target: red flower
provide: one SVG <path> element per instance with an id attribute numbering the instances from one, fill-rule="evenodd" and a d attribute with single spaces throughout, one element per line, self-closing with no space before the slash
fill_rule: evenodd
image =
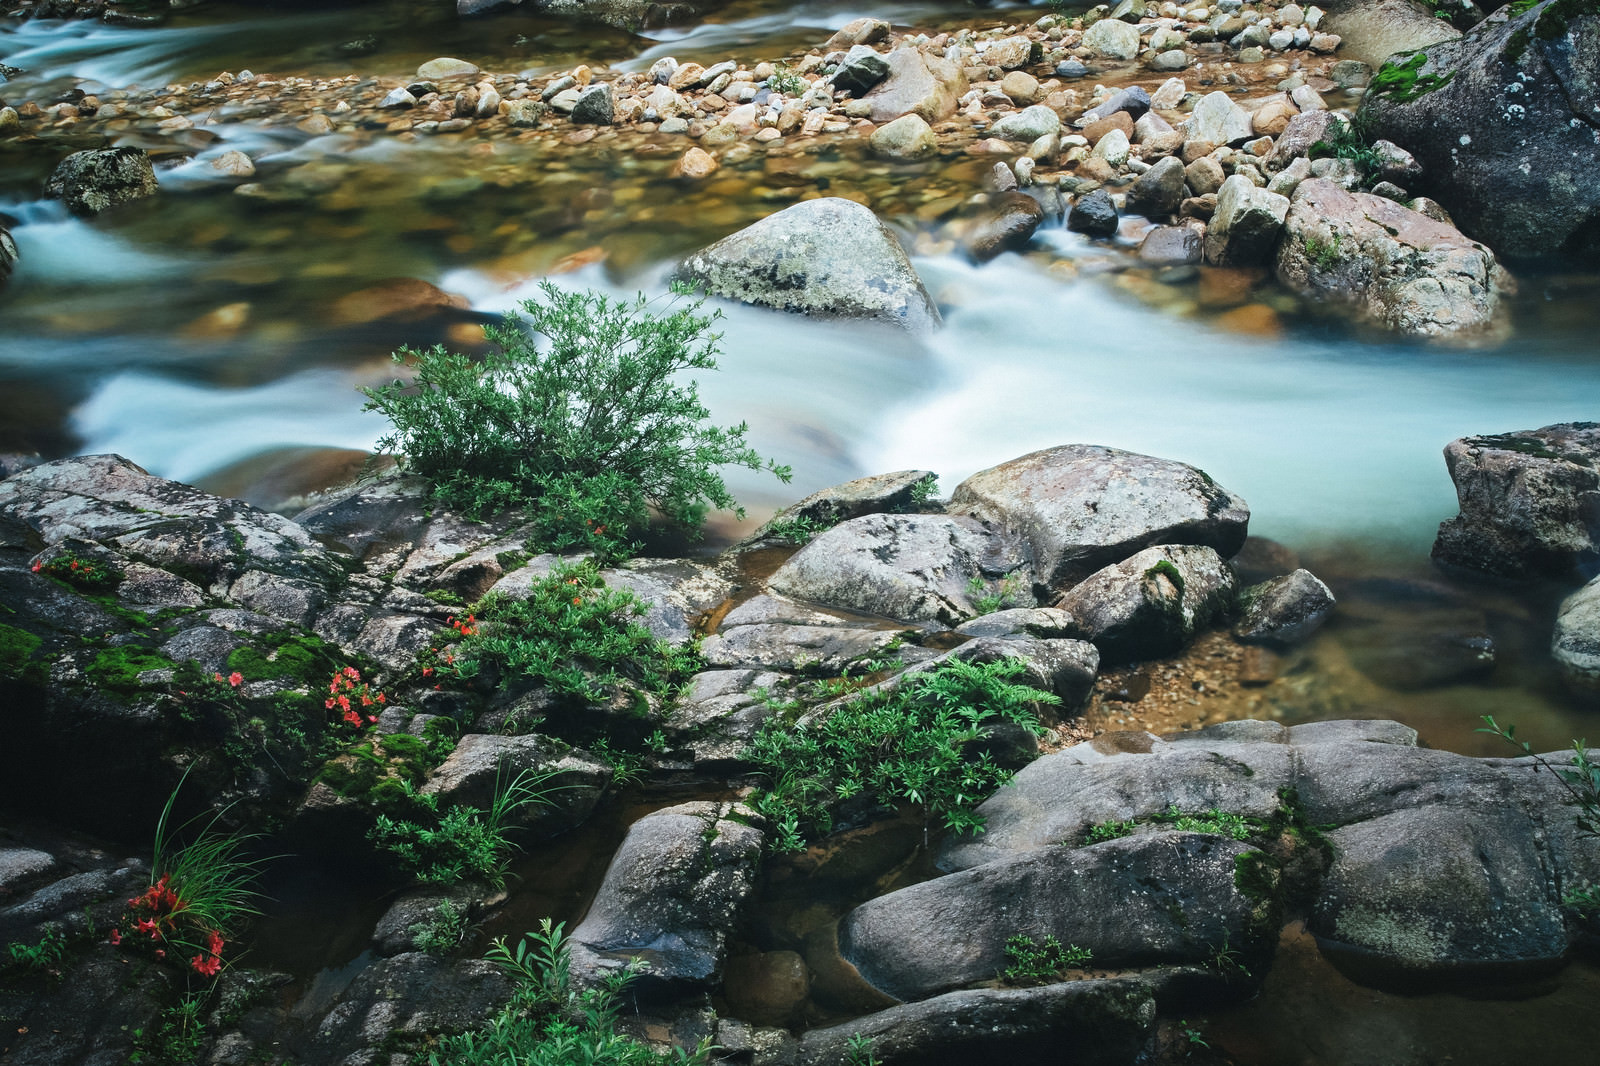
<path id="1" fill-rule="evenodd" d="M 32 565 L 31 570 L 32 572 L 37 573 L 41 571 L 42 567 L 42 562 L 37 561 Z"/>
<path id="2" fill-rule="evenodd" d="M 121 938 L 120 930 L 114 927 L 111 931 L 109 937 L 109 942 L 113 945 L 120 945 L 122 937 Z"/>
<path id="3" fill-rule="evenodd" d="M 237 687 L 243 682 L 243 675 L 239 672 L 235 671 L 228 676 L 228 683 L 233 687 Z"/>
<path id="4" fill-rule="evenodd" d="M 190 966 L 198 974 L 209 977 L 215 977 L 221 969 L 221 959 L 215 955 L 208 957 L 201 955 L 197 955 L 190 960 Z"/>

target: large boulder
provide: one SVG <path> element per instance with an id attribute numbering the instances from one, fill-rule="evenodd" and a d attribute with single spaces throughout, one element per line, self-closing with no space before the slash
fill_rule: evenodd
<path id="1" fill-rule="evenodd" d="M 1237 552 L 1245 539 L 1249 517 L 1247 504 L 1197 468 L 1181 463 L 1095 445 L 1064 445 L 1035 452 L 974 474 L 955 489 L 950 503 L 1020 533 L 1030 547 L 1039 581 L 1051 587 L 1066 587 L 1151 545 L 1207 544 L 1225 557 Z"/>
<path id="2" fill-rule="evenodd" d="M 60 163 L 47 181 L 45 196 L 61 200 L 74 215 L 94 216 L 112 207 L 156 194 L 158 186 L 153 167 L 147 153 L 140 148 L 123 147 L 80 151 L 70 155 Z"/>
<path id="3" fill-rule="evenodd" d="M 1162 657 L 1180 650 L 1196 633 L 1225 616 L 1232 606 L 1237 581 L 1230 566 L 1209 546 L 1171 545 L 1149 548 L 1092 574 L 1066 592 L 1056 605 L 1068 612 L 1078 624 L 1080 636 L 1094 644 L 1107 664 Z"/>
<path id="4" fill-rule="evenodd" d="M 1047 936 L 1091 951 L 1095 965 L 1110 968 L 1208 962 L 1225 944 L 1242 953 L 1257 954 L 1278 929 L 1259 920 L 1258 901 L 1241 890 L 1236 868 L 1254 848 L 1207 834 L 1166 832 L 1125 838 L 1082 848 L 1055 848 L 1007 858 L 895 891 L 862 904 L 840 921 L 839 942 L 842 954 L 874 988 L 901 1000 L 918 1000 L 994 977 L 1007 967 L 1006 941 L 1022 934 L 1041 945 Z"/>
<path id="5" fill-rule="evenodd" d="M 773 575 L 768 586 L 780 593 L 830 606 L 905 621 L 954 625 L 978 613 L 974 601 L 991 585 L 1006 579 L 1031 600 L 1033 579 L 1017 540 L 968 517 L 940 515 L 869 515 L 840 524 L 816 537 Z"/>
<path id="6" fill-rule="evenodd" d="M 1364 61 L 1372 67 L 1378 67 L 1391 55 L 1424 49 L 1461 37 L 1449 21 L 1435 16 L 1431 10 L 1413 0 L 1364 0 L 1358 3 L 1340 3 L 1325 21 L 1323 29 L 1342 38 L 1341 56 Z"/>
<path id="7" fill-rule="evenodd" d="M 703 288 L 708 294 L 778 309 L 823 317 L 879 320 L 913 330 L 928 329 L 939 323 L 939 313 L 895 235 L 867 208 L 850 200 L 830 197 L 798 203 L 747 227 L 686 258 L 678 267 L 677 277 Z"/>
<path id="8" fill-rule="evenodd" d="M 1460 514 L 1442 523 L 1432 550 L 1433 559 L 1445 565 L 1517 579 L 1548 577 L 1563 579 L 1592 575 L 1600 557 L 1600 423 L 1566 423 L 1528 431 L 1460 438 L 1445 447 L 1445 461 L 1457 493 Z"/>
<path id="9" fill-rule="evenodd" d="M 916 114 L 933 125 L 949 118 L 955 111 L 960 98 L 967 90 L 967 79 L 955 64 L 939 56 L 902 46 L 882 57 L 888 68 L 887 76 L 862 98 L 871 106 L 868 117 L 874 124 L 883 124 L 907 114 Z"/>
<path id="10" fill-rule="evenodd" d="M 803 1038 L 795 1061 L 802 1066 L 831 1066 L 860 1060 L 852 1054 L 853 1041 L 870 1040 L 871 1060 L 884 1066 L 966 1066 L 974 1062 L 1061 1062 L 1064 1050 L 1079 1066 L 1117 1066 L 1134 1060 L 1145 1043 L 1156 1015 L 1156 1002 L 1148 985 L 1134 978 L 1113 978 L 1059 983 L 1036 988 L 982 989 L 955 992 L 916 1003 L 902 1005 L 831 1027 L 811 1030 Z"/>
<path id="11" fill-rule="evenodd" d="M 843 521 L 875 513 L 898 513 L 918 510 L 935 489 L 937 477 L 933 472 L 924 470 L 904 470 L 860 478 L 821 490 L 781 510 L 752 536 L 751 540 L 758 540 L 769 534 L 774 527 L 797 522 L 819 527 L 833 526 Z"/>
<path id="12" fill-rule="evenodd" d="M 584 822 L 609 786 L 613 774 L 609 765 L 559 741 L 536 735 L 510 736 L 471 734 L 463 736 L 446 760 L 431 772 L 421 794 L 434 796 L 443 808 L 466 806 L 488 811 L 496 795 L 525 773 L 535 775 L 541 799 L 512 813 L 505 824 L 530 831 L 536 838 L 552 837 Z"/>
<path id="13" fill-rule="evenodd" d="M 657 811 L 634 823 L 610 865 L 585 919 L 571 932 L 572 976 L 582 984 L 594 984 L 638 957 L 647 963 L 646 980 L 656 986 L 705 987 L 716 981 L 726 956 L 728 938 L 757 879 L 764 838 L 761 817 L 740 805 L 711 802 L 691 802 Z"/>
<path id="14" fill-rule="evenodd" d="M 1325 584 L 1305 569 L 1296 569 L 1290 573 L 1247 588 L 1239 597 L 1239 619 L 1232 631 L 1241 642 L 1285 647 L 1304 641 L 1319 629 L 1331 614 L 1336 604 L 1335 597 Z"/>
<path id="15" fill-rule="evenodd" d="M 1500 297 L 1505 275 L 1491 250 L 1463 236 L 1459 230 L 1381 196 L 1349 192 L 1330 180 L 1311 178 L 1299 183 L 1285 219 L 1283 239 L 1277 244 L 1276 273 L 1281 284 L 1314 302 L 1354 308 L 1362 317 L 1400 335 L 1443 340 L 1464 340 L 1503 332 L 1505 315 Z"/>
<path id="16" fill-rule="evenodd" d="M 1411 152 L 1425 169 L 1428 191 L 1464 230 L 1510 259 L 1535 258 L 1558 252 L 1580 258 L 1600 251 L 1600 187 L 1591 179 L 1600 164 L 1594 100 L 1600 77 L 1600 9 L 1584 0 L 1550 0 L 1513 18 L 1508 4 L 1458 40 L 1444 41 L 1390 63 L 1373 78 L 1358 116 L 1372 136 L 1393 141 Z"/>
<path id="17" fill-rule="evenodd" d="M 1390 721 L 1321 722 L 1286 728 L 1278 723 L 1241 721 L 1159 739 L 1147 734 L 1110 734 L 1034 761 L 978 809 L 987 830 L 976 838 L 954 838 L 945 845 L 938 865 L 969 879 L 980 898 L 1019 860 L 1059 862 L 1054 855 L 1098 853 L 1106 830 L 1133 834 L 1118 841 L 1167 838 L 1174 818 L 1216 812 L 1240 817 L 1247 832 L 1275 854 L 1296 905 L 1309 908 L 1312 930 L 1339 964 L 1375 978 L 1471 979 L 1557 966 L 1579 932 L 1563 925 L 1561 895 L 1600 874 L 1600 856 L 1578 826 L 1560 784 L 1531 759 L 1482 759 L 1416 747 L 1416 731 Z M 1017 904 L 1018 896 L 1006 899 L 1008 920 L 1029 916 L 1040 903 Z M 930 896 L 927 921 L 938 922 L 944 898 Z M 953 929 L 963 928 L 965 913 L 943 911 Z M 1570 752 L 1542 757 L 1558 766 L 1569 763 Z"/>

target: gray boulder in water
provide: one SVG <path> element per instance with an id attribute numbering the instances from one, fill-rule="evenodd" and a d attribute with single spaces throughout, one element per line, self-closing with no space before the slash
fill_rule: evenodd
<path id="1" fill-rule="evenodd" d="M 1372 80 L 1359 115 L 1373 136 L 1393 141 L 1413 153 L 1427 174 L 1427 193 L 1442 203 L 1463 230 L 1509 258 L 1532 258 L 1559 252 L 1578 257 L 1600 252 L 1600 186 L 1592 178 L 1600 164 L 1600 136 L 1596 130 L 1595 87 L 1600 81 L 1600 9 L 1589 3 L 1551 0 L 1513 18 L 1506 6 L 1462 37 L 1391 59 Z"/>
<path id="2" fill-rule="evenodd" d="M 0 226 L 0 287 L 4 286 L 11 276 L 20 257 L 17 247 L 10 233 Z"/>
<path id="3" fill-rule="evenodd" d="M 159 188 L 148 153 L 136 148 L 116 148 L 87 150 L 74 153 L 62 161 L 47 181 L 45 193 L 48 198 L 61 199 L 74 215 L 91 216 L 118 205 L 155 194 Z"/>
<path id="4" fill-rule="evenodd" d="M 709 294 L 776 309 L 821 317 L 881 320 L 917 331 L 939 324 L 939 313 L 895 235 L 868 208 L 849 200 L 829 197 L 799 203 L 753 224 L 684 259 L 676 277 L 701 287 Z"/>

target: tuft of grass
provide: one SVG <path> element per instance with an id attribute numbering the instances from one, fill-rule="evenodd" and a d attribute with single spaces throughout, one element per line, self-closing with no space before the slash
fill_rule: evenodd
<path id="1" fill-rule="evenodd" d="M 1036 944 L 1032 937 L 1025 934 L 1016 934 L 1007 939 L 1005 950 L 1009 965 L 1001 974 L 1001 979 L 1008 984 L 1034 985 L 1063 979 L 1067 970 L 1082 968 L 1092 960 L 1092 951 L 1076 945 L 1065 946 L 1052 934 L 1046 936 L 1043 945 Z"/>

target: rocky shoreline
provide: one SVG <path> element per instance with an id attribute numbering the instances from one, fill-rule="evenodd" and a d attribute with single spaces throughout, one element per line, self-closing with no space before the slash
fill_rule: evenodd
<path id="1" fill-rule="evenodd" d="M 677 645 L 705 626 L 700 670 L 674 699 L 623 688 L 586 708 L 578 734 L 551 691 L 439 686 L 432 663 L 459 638 L 462 604 L 536 585 L 560 560 L 527 554 L 516 515 L 483 526 L 429 508 L 427 486 L 397 474 L 332 492 L 292 521 L 150 476 L 118 456 L 85 457 L 14 469 L 0 484 L 0 585 L 14 613 L 4 627 L 7 748 L 30 756 L 7 770 L 4 805 L 21 816 L 0 852 L 0 932 L 13 944 L 67 940 L 54 974 L 14 983 L 5 1015 L 33 1035 L 9 1044 L 8 1063 L 91 1062 L 126 1053 L 129 1030 L 156 1024 L 175 994 L 173 969 L 144 963 L 122 1013 L 92 1019 L 85 997 L 125 973 L 103 932 L 148 866 L 73 830 L 134 844 L 180 775 L 195 796 L 331 869 L 382 869 L 366 839 L 380 791 L 351 772 L 379 750 L 379 782 L 414 758 L 421 793 L 478 806 L 505 767 L 553 773 L 561 799 L 520 828 L 528 842 L 583 831 L 621 764 L 562 737 L 655 735 L 636 770 L 669 798 L 749 786 L 748 744 L 780 713 L 817 723 L 852 697 L 824 681 L 856 675 L 878 692 L 943 662 L 1020 661 L 1023 683 L 1060 700 L 1042 748 L 1027 739 L 1016 779 L 982 806 L 983 832 L 945 837 L 925 875 L 883 881 L 842 836 L 789 861 L 762 857 L 773 827 L 738 800 L 682 799 L 634 821 L 573 938 L 573 973 L 591 981 L 639 954 L 651 962 L 640 1033 L 685 1047 L 710 1035 L 732 1062 L 836 1063 L 847 1040 L 866 1035 L 881 1063 L 944 1061 L 998 1048 L 1032 1062 L 1068 1037 L 1096 1062 L 1130 1062 L 1184 1011 L 1248 996 L 1268 970 L 1282 923 L 1304 918 L 1329 958 L 1364 981 L 1440 987 L 1558 969 L 1594 932 L 1562 899 L 1600 880 L 1600 850 L 1573 825 L 1561 785 L 1530 758 L 1481 759 L 1427 750 L 1399 723 L 1235 721 L 1162 737 L 1139 731 L 1084 732 L 1075 717 L 1108 666 L 1170 656 L 1222 625 L 1242 647 L 1292 648 L 1337 609 L 1325 585 L 1247 541 L 1248 506 L 1195 467 L 1077 444 L 1034 453 L 973 476 L 939 502 L 922 470 L 862 479 L 804 499 L 717 561 L 638 560 L 601 578 L 642 598 L 650 631 Z M 268 993 L 288 976 L 230 968 L 203 1062 L 247 1062 L 269 1049 L 306 1064 L 404 1061 L 435 1034 L 479 1025 L 510 993 L 496 967 L 469 957 L 417 952 L 414 923 L 446 901 L 490 922 L 507 898 L 484 886 L 400 891 L 351 984 L 277 1008 Z M 1591 424 L 1452 444 L 1465 510 L 1440 545 L 1476 545 L 1478 563 L 1540 559 L 1587 487 Z M 1091 952 L 1096 964 L 1063 984 L 995 985 L 1014 937 L 1053 937 Z M 321 709 L 321 674 L 343 662 L 386 699 L 349 735 Z M 841 878 L 857 887 L 801 916 L 762 917 L 779 868 L 812 893 Z M 231 670 L 235 713 L 191 714 L 193 679 Z M 1531 484 L 1549 521 L 1515 544 L 1506 532 Z M 857 1020 L 791 1035 L 808 1002 Z M 388 739 L 445 736 L 454 740 L 432 757 Z M 800 518 L 820 530 L 796 552 L 779 535 Z M 702 1010 L 708 989 L 737 1006 L 726 1016 Z M 1275 575 L 1242 589 L 1238 572 Z"/>

